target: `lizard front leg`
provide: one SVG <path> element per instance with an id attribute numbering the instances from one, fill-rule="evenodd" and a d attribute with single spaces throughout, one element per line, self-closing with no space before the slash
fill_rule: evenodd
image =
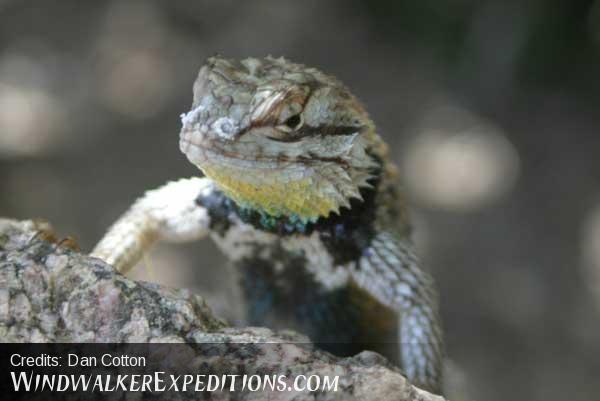
<path id="1" fill-rule="evenodd" d="M 353 270 L 352 277 L 358 285 L 366 290 L 380 302 L 398 312 L 400 354 L 401 366 L 409 380 L 419 387 L 441 394 L 441 388 L 443 361 L 443 348 L 441 324 L 438 312 L 438 302 L 432 278 L 421 269 L 410 240 L 387 232 L 380 232 L 373 240 L 369 247 L 364 251 L 357 268 Z"/>
<path id="2" fill-rule="evenodd" d="M 162 187 L 147 192 L 140 198 L 112 225 L 104 236 L 95 247 L 91 255 L 100 258 L 113 266 L 117 271 L 124 273 L 131 269 L 156 241 L 185 242 L 196 240 L 205 237 L 209 231 L 210 218 L 207 210 L 196 203 L 196 198 L 204 192 L 212 191 L 213 186 L 211 181 L 206 178 L 189 178 L 167 183 Z"/>

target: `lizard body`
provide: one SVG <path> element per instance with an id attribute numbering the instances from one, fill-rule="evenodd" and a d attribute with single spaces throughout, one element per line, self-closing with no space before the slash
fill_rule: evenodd
<path id="1" fill-rule="evenodd" d="M 379 351 L 401 366 L 410 380 L 428 390 L 440 393 L 443 350 L 436 294 L 431 277 L 421 269 L 410 240 L 410 230 L 403 203 L 398 194 L 394 168 L 387 156 L 387 149 L 363 107 L 344 85 L 334 78 L 314 69 L 279 58 L 251 59 L 236 61 L 214 57 L 202 68 L 194 85 L 194 98 L 191 111 L 183 115 L 180 148 L 190 161 L 201 169 L 206 177 L 181 180 L 146 193 L 117 221 L 92 252 L 124 272 L 131 267 L 155 240 L 188 241 L 210 236 L 240 271 L 242 288 L 248 302 L 247 316 L 250 323 L 275 328 L 292 328 L 306 334 L 321 347 L 339 355 L 349 355 L 367 349 Z"/>

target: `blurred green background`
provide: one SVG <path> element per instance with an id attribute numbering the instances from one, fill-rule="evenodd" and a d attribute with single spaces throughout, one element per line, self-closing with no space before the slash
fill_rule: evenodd
<path id="1" fill-rule="evenodd" d="M 471 400 L 593 400 L 600 392 L 600 1 L 541 0 L 533 1 L 472 0 L 306 1 L 0 1 L 0 215 L 21 218 L 43 217 L 50 220 L 61 235 L 74 235 L 84 250 L 90 250 L 110 223 L 142 192 L 170 180 L 198 173 L 178 151 L 179 115 L 190 107 L 192 83 L 203 60 L 216 53 L 231 57 L 279 55 L 320 68 L 341 78 L 367 106 L 400 167 L 411 206 L 420 254 L 439 283 L 449 356 L 462 374 Z M 209 241 L 181 246 L 158 246 L 134 275 L 171 285 L 191 287 L 206 297 L 214 309 L 233 322 L 239 322 L 239 304 L 235 297 L 235 282 L 213 245 Z"/>

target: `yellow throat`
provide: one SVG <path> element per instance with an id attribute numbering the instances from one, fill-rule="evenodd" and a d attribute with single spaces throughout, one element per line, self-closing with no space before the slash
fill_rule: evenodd
<path id="1" fill-rule="evenodd" d="M 327 216 L 332 210 L 337 210 L 339 206 L 335 200 L 323 194 L 317 182 L 311 176 L 283 183 L 273 179 L 272 175 L 266 174 L 255 179 L 256 182 L 251 182 L 237 178 L 245 173 L 241 170 L 219 167 L 203 167 L 202 169 L 206 176 L 214 180 L 223 192 L 240 206 L 261 211 L 275 217 L 286 216 L 295 217 L 304 222 L 315 221 L 321 216 Z"/>

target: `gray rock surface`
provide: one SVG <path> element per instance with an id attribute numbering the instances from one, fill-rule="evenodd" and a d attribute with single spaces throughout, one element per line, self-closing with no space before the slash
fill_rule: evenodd
<path id="1" fill-rule="evenodd" d="M 202 298 L 183 289 L 172 289 L 145 282 L 136 282 L 113 271 L 111 267 L 102 261 L 82 254 L 56 241 L 48 225 L 40 222 L 0 219 L 0 339 L 4 342 L 128 342 L 177 342 L 189 344 L 194 353 L 191 360 L 200 361 L 216 371 L 232 374 L 243 372 L 248 374 L 261 373 L 295 375 L 340 375 L 338 392 L 268 393 L 269 400 L 389 400 L 408 401 L 444 400 L 414 387 L 392 366 L 383 357 L 371 352 L 364 352 L 351 358 L 338 358 L 315 349 L 304 337 L 292 332 L 274 333 L 266 328 L 231 328 L 214 316 Z M 217 399 L 251 400 L 264 398 L 264 393 L 234 393 L 222 392 Z M 258 343 L 251 353 L 232 352 L 239 343 Z M 223 343 L 222 347 L 192 347 L 203 343 Z M 190 399 L 199 395 L 180 394 L 181 399 Z"/>

